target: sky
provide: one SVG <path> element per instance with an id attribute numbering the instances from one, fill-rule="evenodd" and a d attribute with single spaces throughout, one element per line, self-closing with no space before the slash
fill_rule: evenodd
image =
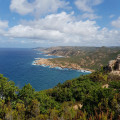
<path id="1" fill-rule="evenodd" d="M 30 48 L 41 47 L 62 46 L 120 46 L 120 0 L 0 0 L 0 48 Z"/>

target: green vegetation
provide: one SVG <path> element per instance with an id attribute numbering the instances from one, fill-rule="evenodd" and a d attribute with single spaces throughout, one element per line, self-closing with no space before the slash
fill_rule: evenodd
<path id="1" fill-rule="evenodd" d="M 46 49 L 46 50 L 48 54 L 57 55 L 66 56 L 66 57 L 51 59 L 49 60 L 52 61 L 54 63 L 63 63 L 61 64 L 68 63 L 74 63 L 78 64 L 82 68 L 86 68 L 90 69 L 95 70 L 101 67 L 102 66 L 103 66 L 107 65 L 110 60 L 115 59 L 118 54 L 120 54 L 120 47 L 52 47 L 54 48 L 50 48 Z"/>
<path id="2" fill-rule="evenodd" d="M 14 84 L 14 82 L 10 81 L 2 75 L 0 73 L 0 120 L 48 120 L 46 119 L 53 120 L 109 120 L 119 120 L 120 118 L 120 76 L 111 75 L 103 70 L 103 69 L 100 70 L 95 72 L 88 75 L 82 76 L 76 79 L 66 81 L 65 83 L 61 84 L 60 83 L 52 89 L 41 91 L 38 92 L 34 90 L 30 84 L 25 85 L 22 89 L 17 88 Z M 102 87 L 106 84 L 110 85 L 109 86 L 108 88 Z"/>

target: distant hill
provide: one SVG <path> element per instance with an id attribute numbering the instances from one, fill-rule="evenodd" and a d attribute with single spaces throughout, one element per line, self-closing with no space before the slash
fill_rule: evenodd
<path id="1" fill-rule="evenodd" d="M 110 60 L 116 59 L 116 57 L 119 53 L 120 55 L 120 47 L 86 47 L 70 46 L 60 46 L 58 47 L 54 47 L 42 49 L 45 53 L 47 54 L 61 56 L 66 56 L 61 58 L 50 59 L 50 61 L 59 64 L 57 63 L 61 63 L 63 64 L 67 62 L 68 63 L 73 63 L 78 64 L 81 68 L 96 69 L 104 65 L 107 65 Z M 41 50 L 41 49 L 37 49 L 40 50 Z"/>
<path id="2" fill-rule="evenodd" d="M 44 47 L 36 47 L 38 48 L 33 48 L 33 50 L 42 51 L 48 48 Z"/>

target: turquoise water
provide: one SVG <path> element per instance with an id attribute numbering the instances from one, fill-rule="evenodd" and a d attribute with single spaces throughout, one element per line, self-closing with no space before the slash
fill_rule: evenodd
<path id="1" fill-rule="evenodd" d="M 58 68 L 52 68 L 41 66 L 34 65 L 32 64 L 36 57 L 37 58 L 53 58 L 57 56 L 47 56 L 40 52 L 32 50 L 33 49 L 20 49 L 4 48 L 0 48 L 0 73 L 3 74 L 4 74 L 4 76 L 9 78 L 9 80 L 13 80 L 15 83 L 15 85 L 21 88 L 26 84 L 30 83 L 37 91 L 51 88 L 58 84 L 58 83 L 62 83 L 66 81 L 80 76 L 80 75 L 87 74 L 89 73 L 86 73 L 74 70 L 66 70 L 68 69 L 63 70 Z"/>

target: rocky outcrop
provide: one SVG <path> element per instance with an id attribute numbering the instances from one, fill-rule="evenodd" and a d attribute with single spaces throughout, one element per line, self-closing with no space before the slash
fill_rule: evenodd
<path id="1" fill-rule="evenodd" d="M 83 105 L 81 104 L 77 104 L 73 106 L 74 111 L 75 110 L 82 109 Z"/>
<path id="2" fill-rule="evenodd" d="M 115 65 L 115 69 L 119 71 L 120 71 L 120 54 L 119 54 L 116 61 Z"/>
<path id="3" fill-rule="evenodd" d="M 106 84 L 101 87 L 103 88 L 108 88 L 109 86 L 110 85 Z"/>
<path id="4" fill-rule="evenodd" d="M 108 69 L 110 72 L 116 70 L 114 69 L 116 62 L 116 60 L 111 60 L 110 62 L 109 60 Z"/>
<path id="5" fill-rule="evenodd" d="M 52 58 L 46 59 L 42 58 L 38 58 L 40 59 L 34 61 L 35 66 L 36 65 L 40 65 L 49 66 L 52 68 L 59 67 L 62 69 L 66 68 L 70 69 L 79 70 L 85 71 L 83 72 L 89 71 L 93 72 L 93 70 L 82 68 L 77 64 L 73 63 L 69 64 L 71 63 L 65 62 L 63 63 L 65 64 L 59 63 L 61 62 L 56 63 L 51 61 Z"/>
<path id="6" fill-rule="evenodd" d="M 120 54 L 119 54 L 116 59 L 117 60 L 113 60 L 109 61 L 108 68 L 108 69 L 111 73 L 120 75 Z"/>

